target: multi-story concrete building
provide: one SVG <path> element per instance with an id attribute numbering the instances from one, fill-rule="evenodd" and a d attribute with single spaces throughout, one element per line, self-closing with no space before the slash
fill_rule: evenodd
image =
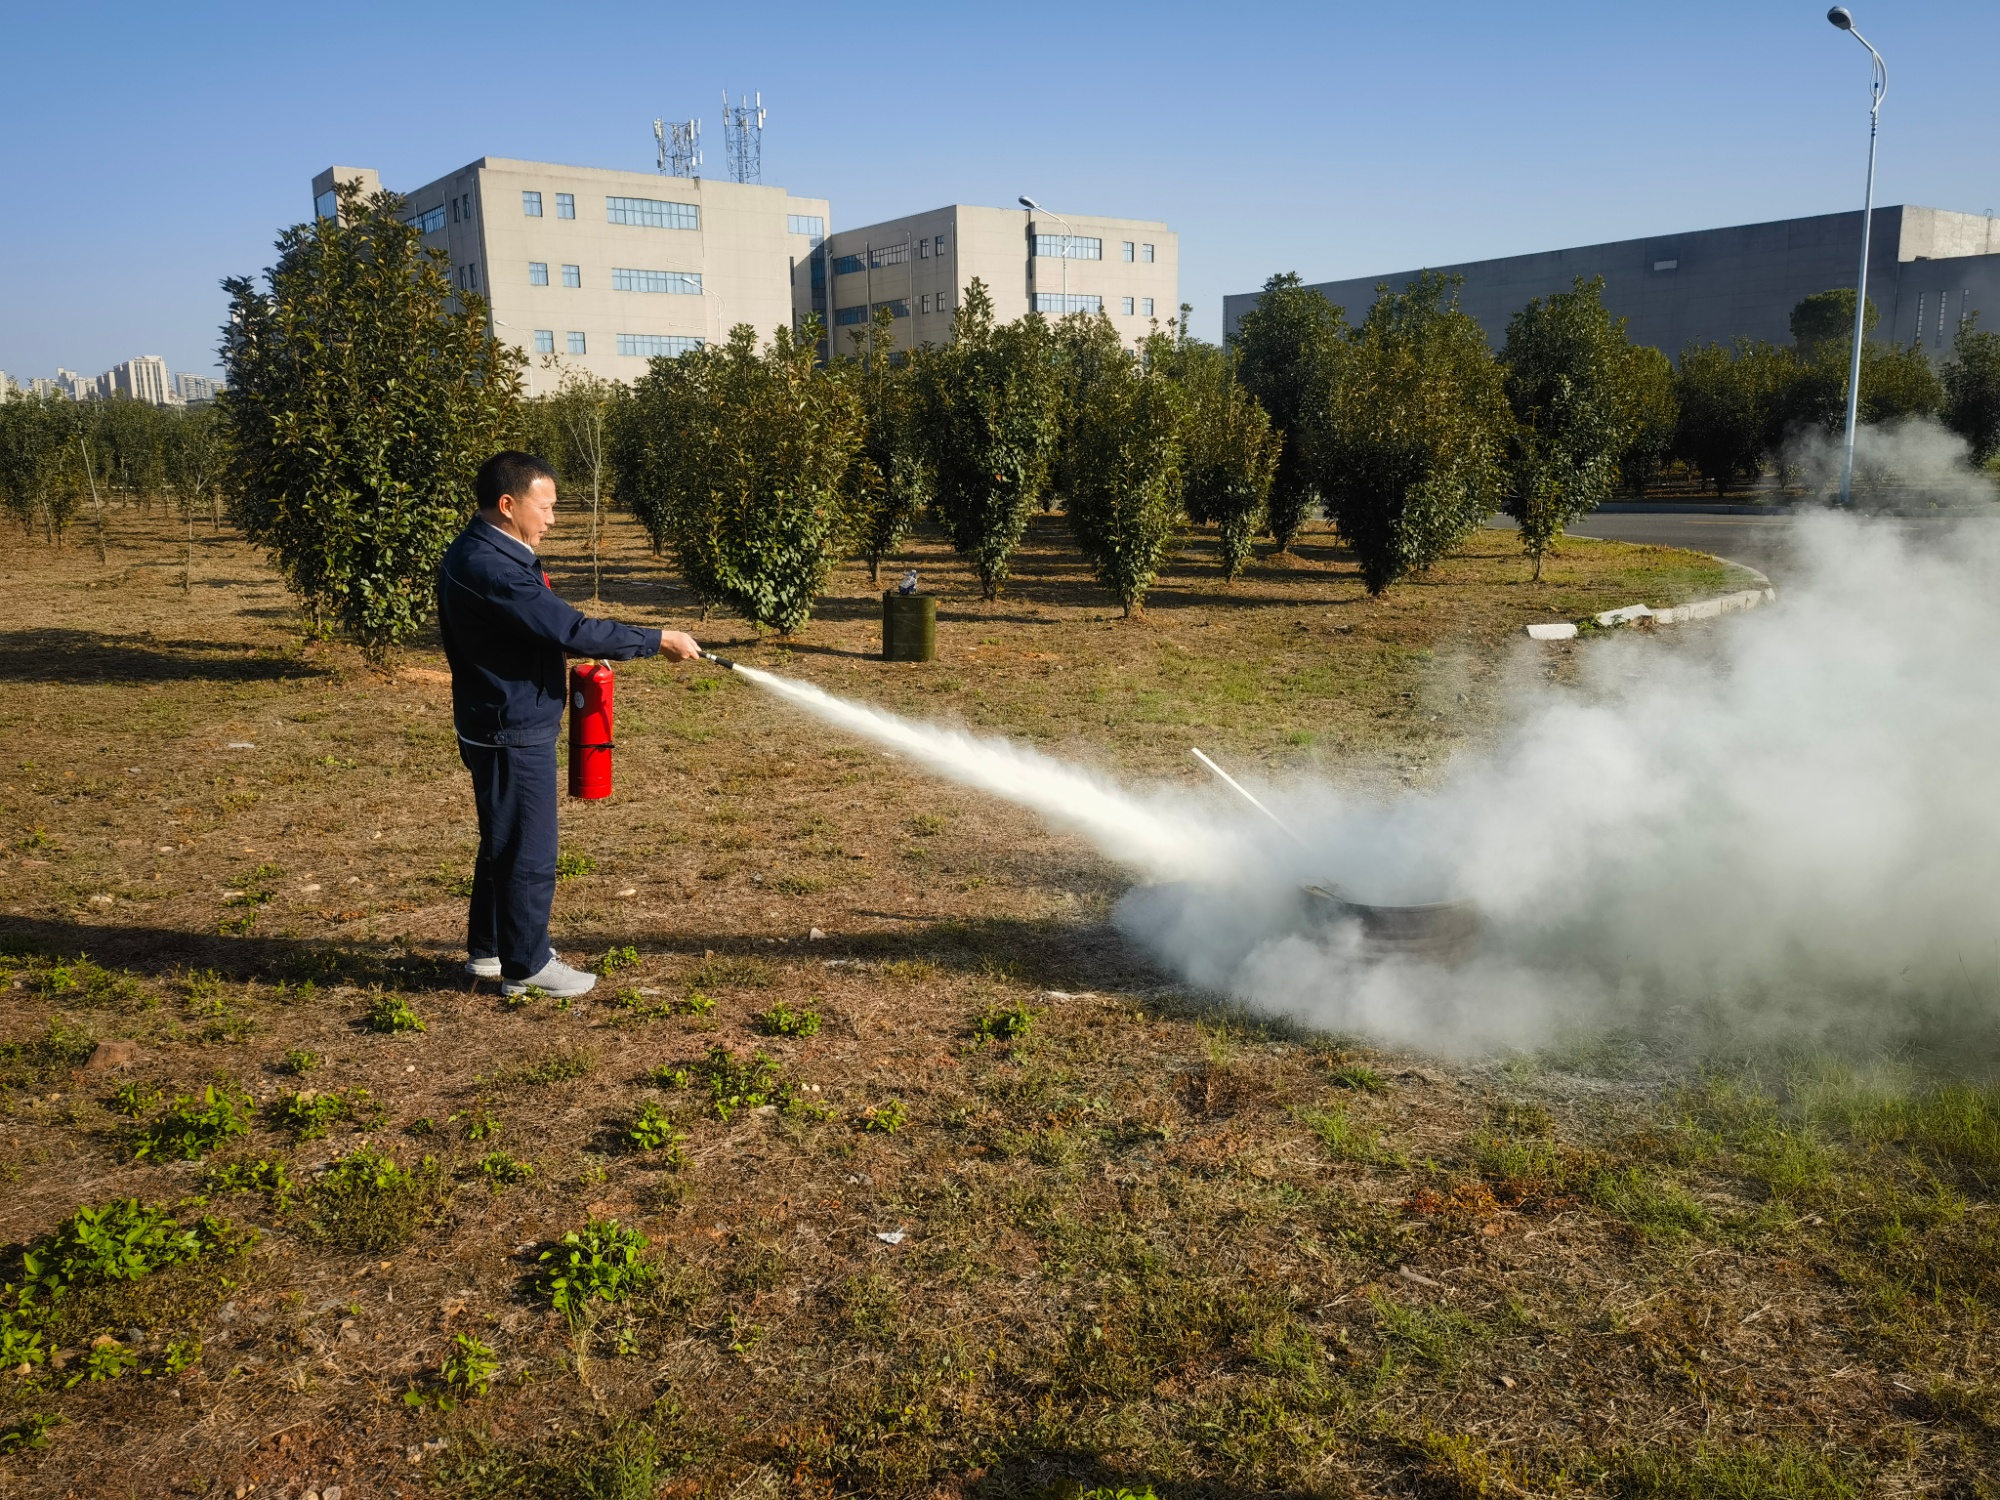
<path id="1" fill-rule="evenodd" d="M 1036 310 L 1055 317 L 1068 312 L 1105 312 L 1128 345 L 1178 313 L 1178 237 L 1161 222 L 1074 215 L 1059 220 L 1046 211 L 953 205 L 835 234 L 794 269 L 792 301 L 798 319 L 816 314 L 831 333 L 834 354 L 851 352 L 850 335 L 864 331 L 875 309 L 887 307 L 894 315 L 898 349 L 948 341 L 953 311 L 972 280 L 980 279 L 993 299 L 996 319 L 1007 322 Z"/>
<path id="2" fill-rule="evenodd" d="M 80 401 L 94 399 L 102 395 L 102 377 L 84 377 L 77 372 L 58 366 L 55 372 L 54 381 L 57 388 L 71 399 Z"/>
<path id="3" fill-rule="evenodd" d="M 827 200 L 798 197 L 779 187 L 487 157 L 407 192 L 407 219 L 422 229 L 426 244 L 446 252 L 455 286 L 486 298 L 495 333 L 529 355 L 531 392 L 553 388 L 551 361 L 628 382 L 645 371 L 647 360 L 724 339 L 733 325 L 750 324 L 764 338 L 793 319 L 792 272 L 827 235 Z M 379 176 L 369 169 L 333 167 L 312 181 L 316 213 L 334 212 L 336 182 L 356 181 L 366 193 L 379 188 Z"/>
<path id="4" fill-rule="evenodd" d="M 180 372 L 174 376 L 174 388 L 182 403 L 190 403 L 212 401 L 225 384 L 218 379 L 188 372 Z"/>
<path id="5" fill-rule="evenodd" d="M 178 405 L 181 398 L 172 383 L 165 359 L 156 355 L 137 357 L 117 365 L 98 378 L 98 394 L 105 398 L 120 396 L 154 405 Z"/>
<path id="6" fill-rule="evenodd" d="M 1628 336 L 1677 356 L 1688 343 L 1726 342 L 1738 336 L 1787 343 L 1793 306 L 1811 293 L 1854 285 L 1858 269 L 1862 213 L 1853 212 L 1667 235 L 1433 268 L 1465 279 L 1458 300 L 1498 348 L 1511 317 L 1529 300 L 1569 289 L 1577 277 L 1604 277 L 1606 307 L 1628 320 Z M 1983 311 L 1988 328 L 2000 326 L 2000 219 L 1911 206 L 1877 208 L 1871 231 L 1868 295 L 1879 313 L 1874 339 L 1917 343 L 1935 358 L 1948 354 L 1958 326 Z M 1316 284 L 1357 323 L 1374 300 L 1380 282 L 1401 291 L 1419 272 L 1405 271 Z M 1232 335 L 1261 293 L 1249 292 L 1224 297 L 1224 325 Z"/>

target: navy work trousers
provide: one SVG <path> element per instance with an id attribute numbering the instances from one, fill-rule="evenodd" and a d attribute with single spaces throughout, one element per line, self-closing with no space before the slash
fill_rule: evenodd
<path id="1" fill-rule="evenodd" d="M 540 971 L 550 958 L 549 923 L 557 877 L 558 831 L 557 751 L 554 744 L 530 747 L 494 747 L 460 743 L 461 757 L 472 777 L 479 829 L 468 926 L 468 952 L 472 958 L 499 956 L 504 978 L 520 981 Z"/>

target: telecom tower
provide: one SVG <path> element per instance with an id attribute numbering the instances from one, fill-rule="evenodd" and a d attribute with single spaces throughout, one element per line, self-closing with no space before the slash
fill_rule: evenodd
<path id="1" fill-rule="evenodd" d="M 696 119 L 670 124 L 656 117 L 652 127 L 658 147 L 658 169 L 661 173 L 682 177 L 696 177 L 703 160 L 700 144 L 700 121 Z"/>
<path id="2" fill-rule="evenodd" d="M 740 183 L 761 183 L 761 136 L 767 115 L 758 92 L 754 105 L 746 100 L 733 107 L 729 105 L 726 88 L 723 92 L 724 123 L 726 152 L 732 179 Z"/>

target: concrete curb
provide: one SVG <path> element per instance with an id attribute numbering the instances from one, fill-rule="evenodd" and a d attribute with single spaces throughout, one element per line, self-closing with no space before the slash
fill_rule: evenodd
<path id="1" fill-rule="evenodd" d="M 1657 610 L 1640 603 L 1602 612 L 1593 617 L 1592 624 L 1601 629 L 1613 629 L 1625 626 L 1669 626 L 1717 618 L 1777 601 L 1776 589 L 1766 586 Z M 1579 622 L 1564 621 L 1533 624 L 1524 627 L 1528 638 L 1540 641 L 1574 640 L 1579 634 Z"/>

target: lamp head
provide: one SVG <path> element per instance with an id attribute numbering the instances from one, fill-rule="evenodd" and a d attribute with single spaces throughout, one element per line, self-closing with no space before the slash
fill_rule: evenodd
<path id="1" fill-rule="evenodd" d="M 1844 31 L 1852 31 L 1854 23 L 1850 12 L 1845 7 L 1835 6 L 1828 11 L 1827 18 L 1830 23 L 1837 28 Z"/>
<path id="2" fill-rule="evenodd" d="M 1040 206 L 1036 201 L 1029 197 L 1025 196 L 1021 196 L 1016 200 L 1024 207 L 1032 211 L 1040 211 Z"/>

